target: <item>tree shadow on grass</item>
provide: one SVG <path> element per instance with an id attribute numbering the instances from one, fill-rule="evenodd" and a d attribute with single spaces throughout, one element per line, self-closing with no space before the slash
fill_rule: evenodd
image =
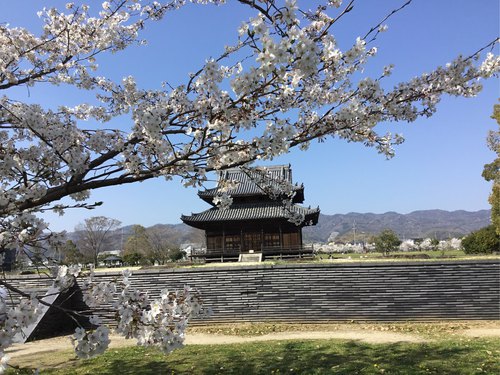
<path id="1" fill-rule="evenodd" d="M 471 362 L 471 349 L 460 347 L 446 348 L 423 344 L 407 344 L 373 345 L 365 344 L 353 341 L 345 342 L 339 342 L 333 345 L 324 341 L 302 342 L 275 342 L 251 348 L 243 347 L 245 352 L 239 352 L 234 346 L 225 359 L 218 358 L 214 361 L 198 362 L 198 366 L 189 373 L 194 374 L 335 374 L 448 374 L 474 373 L 480 362 Z M 491 369 L 491 374 L 496 374 L 500 368 Z"/>
<path id="2" fill-rule="evenodd" d="M 42 371 L 41 374 L 83 374 L 106 375 L 126 375 L 131 374 L 138 375 L 161 374 L 166 374 L 170 375 L 176 373 L 169 365 L 169 356 L 163 354 L 159 351 L 151 348 L 135 347 L 130 348 L 112 349 L 95 358 L 87 360 L 79 360 L 68 362 L 66 366 L 57 369 Z"/>
<path id="3" fill-rule="evenodd" d="M 167 361 L 155 360 L 149 361 L 146 367 L 143 362 L 136 362 L 124 359 L 123 360 L 117 359 L 109 363 L 106 368 L 100 367 L 98 371 L 92 373 L 94 374 L 105 375 L 125 374 L 144 375 L 154 374 L 163 375 L 178 374 L 169 365 Z"/>
<path id="4" fill-rule="evenodd" d="M 322 340 L 312 341 L 274 341 L 245 344 L 189 346 L 165 356 L 158 351 L 135 348 L 118 350 L 82 364 L 74 368 L 66 368 L 64 373 L 79 374 L 125 375 L 130 374 L 138 375 L 187 374 L 193 375 L 232 374 L 244 375 L 261 374 L 415 374 L 476 374 L 478 366 L 483 366 L 482 373 L 491 374 L 500 373 L 500 365 L 495 361 L 484 357 L 485 350 L 454 344 L 412 344 L 404 343 L 385 345 L 372 345 L 354 341 Z"/>

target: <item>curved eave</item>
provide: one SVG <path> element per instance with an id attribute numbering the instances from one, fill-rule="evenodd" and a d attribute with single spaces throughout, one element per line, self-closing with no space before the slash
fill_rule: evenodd
<path id="1" fill-rule="evenodd" d="M 306 215 L 305 220 L 302 226 L 312 226 L 317 224 L 318 223 L 320 211 L 319 207 L 318 207 L 310 213 Z"/>
<path id="2" fill-rule="evenodd" d="M 270 220 L 279 220 L 288 221 L 284 207 L 278 203 L 269 204 L 265 203 L 259 203 L 257 204 L 234 204 L 229 208 L 224 210 L 214 207 L 200 213 L 189 215 L 182 215 L 181 220 L 188 225 L 196 228 L 203 229 L 221 223 L 231 223 Z M 319 208 L 314 209 L 302 207 L 298 205 L 294 205 L 291 210 L 304 214 L 305 220 L 300 226 L 308 226 L 317 224 L 320 212 Z"/>
<path id="3" fill-rule="evenodd" d="M 202 222 L 194 220 L 192 220 L 192 217 L 195 215 L 188 216 L 182 215 L 181 217 L 181 221 L 185 224 L 192 227 L 203 230 L 205 230 L 207 226 L 206 222 Z"/>

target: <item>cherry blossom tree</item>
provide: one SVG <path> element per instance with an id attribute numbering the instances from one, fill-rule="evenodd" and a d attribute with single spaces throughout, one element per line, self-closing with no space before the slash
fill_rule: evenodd
<path id="1" fill-rule="evenodd" d="M 44 24 L 40 32 L 0 25 L 0 142 L 0 245 L 22 247 L 41 241 L 54 242 L 59 239 L 36 214 L 49 210 L 62 213 L 70 207 L 92 208 L 95 204 L 88 201 L 91 190 L 160 177 L 170 180 L 179 175 L 187 187 L 204 184 L 208 172 L 239 166 L 247 167 L 255 160 L 270 160 L 296 147 L 306 151 L 311 141 L 334 138 L 361 143 L 389 157 L 394 155 L 393 146 L 402 142 L 402 136 L 378 133 L 377 124 L 384 122 L 414 121 L 419 117 L 433 115 L 442 95 L 473 97 L 481 90 L 481 80 L 499 74 L 500 59 L 491 52 L 498 39 L 427 73 L 389 88 L 384 82 L 394 68 L 390 63 L 375 77 L 364 75 L 364 68 L 377 53 L 376 40 L 387 30 L 386 21 L 411 3 L 407 1 L 353 41 L 350 48 L 341 51 L 334 35 L 335 25 L 347 19 L 355 1 L 330 0 L 311 10 L 307 1 L 301 9 L 295 0 L 239 0 L 240 5 L 255 10 L 255 16 L 242 22 L 236 43 L 226 47 L 223 53 L 207 60 L 179 86 L 156 90 L 141 89 L 131 75 L 117 82 L 99 74 L 99 59 L 105 54 L 118 52 L 141 42 L 140 33 L 150 22 L 159 21 L 168 13 L 184 6 L 186 1 L 111 0 L 96 9 L 86 5 L 69 3 L 64 10 L 49 8 L 38 12 Z M 117 309 L 121 314 L 119 331 L 146 344 L 159 344 L 168 351 L 179 343 L 188 315 L 201 311 L 196 293 L 186 290 L 176 294 L 165 292 L 158 301 L 150 302 L 145 295 L 131 289 L 126 275 Z M 41 84 L 75 88 L 95 95 L 94 102 L 54 108 L 16 100 L 12 90 Z M 77 349 L 85 358 L 106 348 L 107 330 L 91 332 L 79 331 Z M 4 303 L 1 307 L 3 336 L 8 337 L 28 320 L 25 314 L 11 314 Z M 109 297 L 116 286 L 93 284 L 89 279 L 88 290 L 97 300 Z M 55 280 L 62 286 L 81 272 L 78 267 L 61 267 Z M 196 3 L 223 5 L 224 0 L 191 0 Z M 215 198 L 222 207 L 231 203 L 227 194 Z M 43 301 L 28 299 L 27 305 L 15 307 L 21 310 Z M 60 203 L 67 196 L 73 200 L 73 204 Z M 8 346 L 9 339 L 2 340 L 0 350 Z M 112 126 L 113 119 L 120 119 L 120 127 Z M 15 291 L 6 281 L 1 281 L 6 288 Z"/>

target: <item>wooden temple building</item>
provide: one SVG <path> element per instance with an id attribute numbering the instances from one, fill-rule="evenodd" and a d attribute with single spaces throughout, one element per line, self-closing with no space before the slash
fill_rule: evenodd
<path id="1" fill-rule="evenodd" d="M 264 189 L 255 182 L 257 178 L 252 178 L 245 172 L 238 168 L 226 170 L 220 173 L 217 187 L 197 192 L 198 196 L 214 207 L 202 212 L 188 216 L 183 215 L 181 219 L 185 224 L 205 231 L 206 241 L 206 250 L 194 250 L 191 255 L 192 259 L 201 258 L 207 261 L 236 261 L 240 259 L 240 254 L 262 254 L 261 258 L 279 257 L 283 258 L 311 256 L 313 251 L 312 246 L 304 246 L 302 240 L 302 227 L 317 224 L 320 210 L 316 208 L 307 208 L 298 204 L 304 202 L 304 185 L 293 184 L 292 177 L 292 171 L 290 165 L 265 167 L 268 184 L 278 184 L 283 183 L 292 184 L 294 193 L 291 207 L 286 208 L 282 202 L 282 197 L 272 199 Z M 220 188 L 225 180 L 238 182 L 226 192 L 232 197 L 233 201 L 229 208 L 223 209 L 216 206 L 213 202 L 214 197 L 220 194 Z M 290 211 L 302 214 L 305 218 L 298 226 L 288 220 Z"/>

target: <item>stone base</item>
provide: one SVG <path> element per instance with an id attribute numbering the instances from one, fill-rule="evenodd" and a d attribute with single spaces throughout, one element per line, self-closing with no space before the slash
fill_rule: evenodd
<path id="1" fill-rule="evenodd" d="M 253 253 L 240 254 L 239 257 L 239 262 L 262 262 L 262 253 L 255 253 L 251 252 Z"/>

